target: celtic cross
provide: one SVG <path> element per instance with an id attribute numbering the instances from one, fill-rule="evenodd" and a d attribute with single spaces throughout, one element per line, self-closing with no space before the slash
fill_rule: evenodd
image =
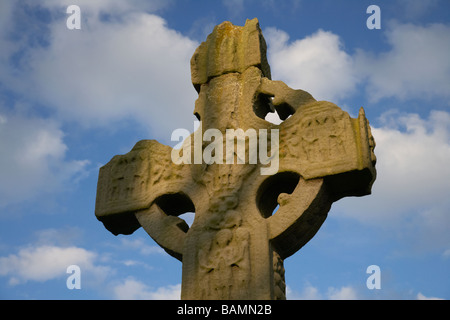
<path id="1" fill-rule="evenodd" d="M 362 107 L 357 118 L 352 118 L 333 103 L 315 100 L 310 94 L 302 90 L 293 90 L 282 82 L 271 80 L 270 68 L 266 58 L 266 45 L 256 18 L 241 27 L 225 22 L 217 26 L 195 52 L 191 60 L 191 74 L 193 84 L 198 93 L 194 113 L 201 122 L 201 126 L 185 140 L 180 149 L 173 149 L 154 140 L 144 140 L 137 143 L 129 153 L 113 157 L 110 162 L 100 169 L 95 212 L 98 219 L 114 234 L 130 234 L 141 227 L 168 253 L 182 262 L 182 299 L 285 299 L 284 260 L 296 252 L 314 236 L 326 218 L 332 203 L 346 196 L 362 196 L 370 194 L 376 175 L 374 150 L 375 144 Z M 276 111 L 284 122 L 276 125 L 264 120 L 267 113 Z M 187 212 L 195 212 L 195 219 L 190 227 L 179 216 Z M 256 148 L 265 149 L 266 159 L 251 155 Z M 240 141 L 244 148 L 239 151 L 228 147 Z M 232 129 L 235 135 L 227 135 Z"/>

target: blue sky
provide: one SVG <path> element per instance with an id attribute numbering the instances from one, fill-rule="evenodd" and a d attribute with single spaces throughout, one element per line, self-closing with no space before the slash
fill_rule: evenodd
<path id="1" fill-rule="evenodd" d="M 258 17 L 267 45 L 273 80 L 282 80 L 292 88 L 308 90 L 317 100 L 332 101 L 355 117 L 360 107 L 364 105 L 377 145 L 376 149 L 378 177 L 370 197 L 344 199 L 334 204 L 325 223 L 313 239 L 285 262 L 288 299 L 450 299 L 450 168 L 450 3 L 445 0 L 394 0 L 390 1 L 336 0 L 323 1 L 293 0 L 169 1 L 67 0 L 17 1 L 3 0 L 0 8 L 0 299 L 179 299 L 182 264 L 168 255 L 141 229 L 129 236 L 112 236 L 95 217 L 94 210 L 98 169 L 115 155 L 128 152 L 139 139 L 154 139 L 171 146 L 170 135 L 175 128 L 193 129 L 193 111 L 196 93 L 190 82 L 189 60 L 195 49 L 215 25 L 227 20 L 242 26 L 247 18 Z M 74 3 L 81 8 L 81 30 L 68 30 L 66 8 Z M 381 29 L 368 30 L 366 8 L 373 3 L 381 8 Z M 69 290 L 66 285 L 68 266 L 74 264 L 81 268 L 81 289 Z M 368 290 L 366 268 L 375 264 L 381 269 L 381 289 Z"/>

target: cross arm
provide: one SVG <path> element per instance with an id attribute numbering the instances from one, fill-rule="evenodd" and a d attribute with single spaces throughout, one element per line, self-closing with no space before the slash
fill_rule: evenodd
<path id="1" fill-rule="evenodd" d="M 277 201 L 279 208 L 276 213 L 268 218 L 271 241 L 282 258 L 287 257 L 294 253 L 310 240 L 322 225 L 333 202 L 347 196 L 363 196 L 371 193 L 371 188 L 376 176 L 375 164 L 376 160 L 374 153 L 375 143 L 362 107 L 357 119 L 353 119 L 344 111 L 332 103 L 323 101 L 309 102 L 300 108 L 288 119 L 280 125 L 279 169 L 279 178 L 284 172 L 292 174 L 286 176 L 298 175 L 299 179 L 294 190 L 284 191 L 278 195 Z"/>
<path id="2" fill-rule="evenodd" d="M 192 203 L 187 195 L 183 193 L 183 187 L 188 183 L 187 174 L 183 165 L 175 165 L 171 160 L 171 148 L 161 144 L 154 140 L 142 140 L 136 144 L 129 153 L 113 157 L 110 162 L 100 169 L 98 182 L 95 215 L 112 234 L 131 234 L 141 226 L 165 249 L 175 257 L 181 259 L 180 247 L 188 227 L 184 221 L 176 216 L 182 213 L 195 210 Z"/>
<path id="3" fill-rule="evenodd" d="M 326 101 L 317 101 L 305 105 L 292 116 L 280 125 L 280 146 L 279 150 L 280 170 L 297 172 L 306 180 L 321 178 L 325 179 L 333 197 L 334 201 L 346 196 L 362 196 L 370 194 L 372 185 L 376 177 L 376 158 L 374 153 L 375 143 L 369 124 L 362 107 L 357 118 L 352 118 L 344 111 L 334 104 Z"/>

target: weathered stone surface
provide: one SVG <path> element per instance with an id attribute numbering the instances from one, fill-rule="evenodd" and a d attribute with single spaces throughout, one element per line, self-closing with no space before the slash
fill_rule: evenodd
<path id="1" fill-rule="evenodd" d="M 197 89 L 202 84 L 206 83 L 212 78 L 228 73 L 236 72 L 241 73 L 251 66 L 257 67 L 263 72 L 264 76 L 270 79 L 270 68 L 266 56 L 266 44 L 261 32 L 257 18 L 246 22 L 245 27 L 235 26 L 229 22 L 225 22 L 215 27 L 212 33 L 207 37 L 207 41 L 202 43 L 195 52 L 191 60 L 191 78 L 194 85 Z"/>
<path id="2" fill-rule="evenodd" d="M 142 226 L 151 237 L 170 254 L 183 263 L 182 280 L 182 299 L 285 299 L 285 288 L 283 260 L 296 252 L 312 238 L 324 221 L 333 201 L 346 196 L 361 196 L 369 194 L 376 175 L 375 168 L 374 141 L 363 108 L 355 120 L 331 102 L 317 101 L 307 92 L 290 88 L 282 82 L 270 80 L 270 71 L 265 54 L 265 43 L 258 23 L 255 19 L 247 21 L 244 27 L 237 27 L 227 21 L 216 27 L 211 35 L 197 49 L 191 61 L 192 81 L 199 94 L 194 112 L 202 124 L 176 153 L 187 155 L 184 163 L 176 164 L 172 160 L 172 149 L 153 140 L 140 141 L 128 154 L 116 156 L 100 170 L 96 204 L 96 217 L 114 234 L 129 234 Z M 276 173 L 264 175 L 260 169 L 269 166 L 260 160 L 251 162 L 250 151 L 260 144 L 263 135 L 259 134 L 253 146 L 251 131 L 267 132 L 271 159 L 279 159 Z M 227 164 L 226 143 L 236 138 L 227 138 L 226 132 L 231 129 L 241 129 L 248 136 L 237 139 L 246 139 L 244 160 L 240 158 L 238 148 L 232 155 L 233 164 Z M 204 137 L 214 129 L 222 133 L 219 147 L 214 148 L 214 158 L 225 161 L 206 162 L 202 156 L 214 144 Z M 285 120 L 278 126 L 263 120 L 267 113 L 276 111 Z M 195 219 L 191 227 L 177 216 L 186 212 L 195 212 Z M 279 209 L 272 213 L 279 204 Z"/>

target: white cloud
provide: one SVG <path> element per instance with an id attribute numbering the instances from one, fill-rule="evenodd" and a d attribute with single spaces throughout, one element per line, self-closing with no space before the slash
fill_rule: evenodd
<path id="1" fill-rule="evenodd" d="M 406 18 L 414 20 L 420 18 L 426 14 L 432 9 L 439 5 L 440 0 L 429 0 L 425 1 L 421 0 L 397 0 L 395 5 L 401 8 L 399 14 L 403 14 Z"/>
<path id="2" fill-rule="evenodd" d="M 35 281 L 42 282 L 61 277 L 65 274 L 68 266 L 73 265 L 79 265 L 83 273 L 87 270 L 98 273 L 103 273 L 107 270 L 93 265 L 96 258 L 96 254 L 85 249 L 72 246 L 70 247 L 62 247 L 46 245 L 42 246 L 22 248 L 17 254 L 11 254 L 5 257 L 0 257 L 0 276 L 8 276 L 10 285 L 15 285 L 31 281 Z"/>
<path id="3" fill-rule="evenodd" d="M 128 250 L 136 250 L 140 252 L 140 254 L 144 255 L 159 254 L 166 254 L 164 250 L 161 247 L 147 244 L 150 240 L 148 239 L 137 238 L 135 239 L 121 238 L 121 243 L 120 248 Z"/>
<path id="4" fill-rule="evenodd" d="M 153 290 L 146 285 L 141 282 L 137 281 L 132 278 L 128 278 L 120 284 L 114 287 L 113 291 L 115 299 L 124 300 L 179 300 L 181 293 L 181 284 L 173 285 L 169 285 L 165 287 L 161 287 Z"/>
<path id="5" fill-rule="evenodd" d="M 294 291 L 289 287 L 286 288 L 287 294 L 287 299 L 292 300 L 354 300 L 359 299 L 356 289 L 350 286 L 344 286 L 340 288 L 329 287 L 326 293 L 321 293 L 318 288 L 309 284 L 304 287 L 300 293 Z"/>
<path id="6" fill-rule="evenodd" d="M 434 297 L 428 297 L 419 292 L 416 297 L 417 300 L 443 300 L 445 299 Z"/>
<path id="7" fill-rule="evenodd" d="M 230 14 L 234 17 L 236 17 L 240 15 L 244 12 L 244 7 L 245 1 L 243 0 L 223 0 L 222 3 L 227 9 Z"/>
<path id="8" fill-rule="evenodd" d="M 357 294 L 355 289 L 349 286 L 344 286 L 339 289 L 333 288 L 329 288 L 327 295 L 328 295 L 329 300 L 356 300 L 357 298 Z"/>
<path id="9" fill-rule="evenodd" d="M 13 7 L 14 4 L 13 1 L 2 1 L 0 4 L 0 26 L 3 31 L 5 29 L 3 28 L 7 28 L 11 25 L 10 23 L 12 15 Z"/>
<path id="10" fill-rule="evenodd" d="M 303 288 L 303 290 L 299 293 L 293 290 L 288 286 L 286 288 L 286 298 L 289 300 L 319 300 L 323 299 L 323 297 L 321 293 L 320 295 L 318 288 L 315 287 L 311 285 L 307 285 L 307 286 Z"/>
<path id="11" fill-rule="evenodd" d="M 442 111 L 432 111 L 427 119 L 422 119 L 416 114 L 404 114 L 392 112 L 385 113 L 381 118 L 383 126 L 372 130 L 377 145 L 375 151 L 377 158 L 377 178 L 374 184 L 372 196 L 359 198 L 343 199 L 333 206 L 333 212 L 340 216 L 352 217 L 364 223 L 388 229 L 395 228 L 397 236 L 405 236 L 416 248 L 437 250 L 441 252 L 449 247 L 450 238 L 446 228 L 450 224 L 448 191 L 450 187 L 450 180 L 444 177 L 450 177 L 450 168 L 447 163 L 450 158 L 450 113 Z"/>
<path id="12" fill-rule="evenodd" d="M 354 93 L 358 85 L 366 84 L 366 90 L 370 99 L 375 102 L 382 98 L 393 97 L 403 100 L 420 98 L 422 99 L 443 98 L 450 102 L 450 92 L 447 87 L 450 82 L 450 61 L 447 56 L 450 51 L 450 26 L 442 24 L 432 24 L 425 26 L 392 22 L 383 30 L 389 46 L 389 50 L 377 54 L 359 49 L 352 55 L 347 53 L 340 37 L 332 32 L 320 30 L 307 37 L 290 41 L 289 36 L 286 32 L 273 28 L 267 28 L 264 32 L 268 45 L 269 61 L 271 65 L 273 79 L 285 81 L 291 88 L 307 90 L 318 100 L 341 101 Z"/>
<path id="13" fill-rule="evenodd" d="M 67 30 L 63 18 L 67 18 L 56 14 L 60 9 L 60 3 L 56 8 L 48 2 L 43 2 L 59 19 L 52 21 L 49 25 L 48 45 L 26 49 L 27 53 L 21 61 L 22 73 L 17 74 L 17 69 L 8 68 L 9 76 L 3 76 L 12 89 L 56 111 L 60 120 L 76 121 L 87 126 L 110 125 L 130 118 L 144 126 L 152 129 L 167 140 L 174 128 L 185 126 L 194 119 L 192 114 L 196 97 L 196 93 L 190 81 L 190 66 L 189 61 L 198 43 L 169 28 L 161 17 L 141 11 L 143 5 L 133 5 L 115 1 L 90 2 L 80 5 L 84 21 L 81 30 Z M 112 15 L 113 18 L 105 19 L 99 13 Z"/>
<path id="14" fill-rule="evenodd" d="M 443 300 L 442 298 L 423 295 L 420 291 L 415 297 L 413 292 L 398 292 L 392 289 L 388 289 L 378 292 L 384 296 L 384 298 L 379 295 L 373 296 L 373 292 L 370 290 L 359 290 L 355 287 L 350 285 L 337 288 L 333 287 L 329 287 L 321 292 L 318 287 L 316 287 L 308 283 L 300 292 L 294 291 L 287 285 L 286 291 L 288 300 L 355 300 L 379 298 L 386 299 L 405 299 L 428 300 Z"/>
<path id="15" fill-rule="evenodd" d="M 246 7 L 248 8 L 256 6 L 259 6 L 267 11 L 269 11 L 277 16 L 285 15 L 287 11 L 291 13 L 296 11 L 299 7 L 301 3 L 301 0 L 286 0 L 282 1 L 268 0 L 252 0 L 254 1 L 246 0 L 222 0 L 223 6 L 227 9 L 228 13 L 234 20 L 238 21 L 237 18 L 244 18 L 244 11 Z M 240 22 L 244 23 L 245 19 Z M 247 17 L 245 18 L 255 18 L 253 17 Z"/>
<path id="16" fill-rule="evenodd" d="M 102 12 L 110 12 L 116 14 L 125 13 L 142 10 L 151 12 L 165 8 L 171 5 L 174 1 L 170 0 L 133 0 L 129 1 L 115 0 L 98 0 L 94 1 L 90 0 L 61 0 L 56 3 L 55 1 L 51 0 L 40 0 L 41 5 L 54 9 L 66 8 L 70 5 L 78 5 L 82 12 L 86 12 L 90 14 L 96 15 Z"/>
<path id="17" fill-rule="evenodd" d="M 6 205 L 35 198 L 40 195 L 57 192 L 69 181 L 74 181 L 84 175 L 86 166 L 89 162 L 85 160 L 67 160 L 65 156 L 68 148 L 63 141 L 64 135 L 57 123 L 51 120 L 39 118 L 31 118 L 9 113 L 0 114 L 0 150 L 2 155 L 0 159 L 0 206 Z"/>
<path id="18" fill-rule="evenodd" d="M 74 241 L 78 240 L 83 236 L 83 232 L 77 227 L 65 227 L 60 229 L 52 228 L 44 229 L 36 231 L 35 234 L 36 239 L 34 242 L 34 246 L 56 246 L 67 247 L 71 245 Z"/>
<path id="19" fill-rule="evenodd" d="M 450 249 L 446 249 L 442 254 L 442 257 L 446 259 L 449 258 L 450 258 Z"/>
<path id="20" fill-rule="evenodd" d="M 403 100 L 408 99 L 441 97 L 450 102 L 450 92 L 447 87 L 450 82 L 450 61 L 447 56 L 450 51 L 450 26 L 439 24 L 432 24 L 425 26 L 410 24 L 391 23 L 385 31 L 387 42 L 391 46 L 390 50 L 376 55 L 359 50 L 355 56 L 356 66 L 359 72 L 368 78 L 367 93 L 374 102 L 386 97 L 395 97 Z"/>
<path id="21" fill-rule="evenodd" d="M 328 100 L 333 101 L 344 98 L 354 91 L 358 80 L 357 74 L 354 65 L 353 58 L 345 52 L 341 39 L 337 35 L 327 31 L 320 30 L 309 36 L 300 40 L 289 41 L 289 35 L 284 31 L 273 28 L 268 28 L 263 31 L 268 44 L 268 53 L 269 63 L 271 64 L 272 76 L 273 80 L 282 80 L 292 88 L 305 90 L 312 94 L 317 100 Z"/>
<path id="22" fill-rule="evenodd" d="M 35 231 L 35 239 L 32 244 L 28 244 L 20 248 L 15 252 L 4 256 L 0 256 L 0 276 L 8 278 L 8 283 L 12 286 L 23 285 L 30 281 L 43 282 L 60 279 L 61 283 L 65 286 L 65 279 L 71 275 L 67 273 L 67 266 L 76 265 L 80 267 L 81 275 L 81 284 L 83 289 L 96 290 L 105 288 L 106 278 L 116 275 L 116 270 L 106 265 L 100 264 L 109 260 L 106 254 L 100 255 L 95 252 L 72 244 L 74 240 L 82 236 L 82 231 L 75 227 L 67 227 L 59 229 L 52 228 Z"/>

